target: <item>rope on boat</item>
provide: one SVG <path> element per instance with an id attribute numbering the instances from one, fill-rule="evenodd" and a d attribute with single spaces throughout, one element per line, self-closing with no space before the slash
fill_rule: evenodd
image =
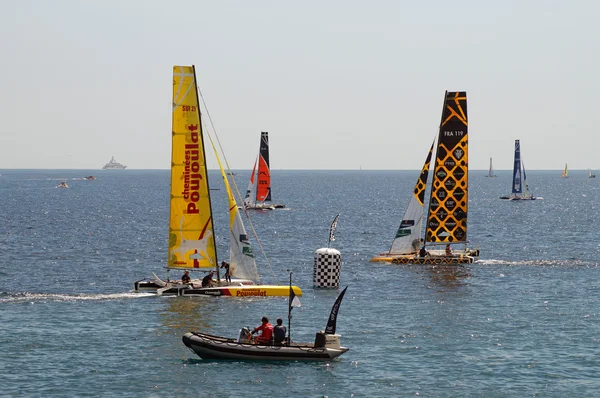
<path id="1" fill-rule="evenodd" d="M 193 335 L 203 340 L 212 344 L 225 345 L 232 347 L 242 347 L 246 348 L 255 347 L 262 350 L 267 349 L 274 349 L 279 350 L 283 348 L 287 348 L 291 347 L 295 349 L 307 352 L 315 352 L 322 351 L 326 350 L 322 348 L 306 347 L 295 345 L 297 346 L 279 346 L 271 345 L 255 344 L 243 343 L 237 342 L 233 339 L 216 336 L 207 335 L 196 332 L 192 332 Z M 214 338 L 225 339 L 226 341 L 218 340 Z"/>
<path id="2" fill-rule="evenodd" d="M 261 252 L 272 275 L 277 285 L 280 284 L 276 276 L 271 263 L 264 250 L 264 248 L 253 225 L 248 212 L 245 206 L 242 206 L 250 227 L 257 242 Z M 224 151 L 223 150 L 215 127 L 200 88 L 197 86 L 198 93 L 202 101 L 204 108 L 205 109 L 217 143 L 220 150 L 229 173 L 231 173 L 231 169 Z M 237 195 L 237 199 L 243 204 L 243 199 L 236 183 L 235 178 L 230 179 Z M 212 141 L 212 139 L 207 128 L 207 134 Z"/>

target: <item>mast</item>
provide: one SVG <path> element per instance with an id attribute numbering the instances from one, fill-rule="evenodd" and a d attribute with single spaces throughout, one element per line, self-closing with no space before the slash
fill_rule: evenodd
<path id="1" fill-rule="evenodd" d="M 291 323 L 292 295 L 292 291 L 293 293 L 292 286 L 292 271 L 290 271 L 290 275 L 289 282 L 290 293 L 288 299 L 288 334 L 287 345 L 289 346 L 291 342 Z"/>
<path id="2" fill-rule="evenodd" d="M 202 125 L 202 118 L 200 108 L 198 92 L 197 80 L 196 76 L 195 65 L 192 65 L 193 74 L 194 82 L 194 88 L 196 92 L 196 102 L 200 124 L 200 138 L 202 145 L 204 149 L 202 152 L 204 167 L 206 169 L 206 154 L 203 131 L 201 127 Z M 215 254 L 215 269 L 217 277 L 217 281 L 220 283 L 219 263 L 218 258 L 218 253 L 215 234 L 213 232 L 212 237 L 212 241 L 214 246 Z M 208 200 L 210 215 L 211 220 L 213 213 L 208 174 L 208 170 L 206 170 L 206 184 L 208 189 Z"/>

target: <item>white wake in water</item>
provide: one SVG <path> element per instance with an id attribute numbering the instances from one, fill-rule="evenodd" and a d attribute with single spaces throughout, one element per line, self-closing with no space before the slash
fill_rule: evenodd
<path id="1" fill-rule="evenodd" d="M 473 265 L 500 266 L 531 266 L 552 267 L 556 266 L 559 267 L 566 266 L 587 267 L 591 268 L 600 266 L 600 263 L 575 259 L 545 260 L 534 260 L 536 259 L 529 260 L 511 261 L 495 259 L 486 259 L 484 260 L 480 259 Z"/>
<path id="2" fill-rule="evenodd" d="M 132 292 L 107 294 L 60 294 L 38 293 L 32 293 L 27 292 L 23 293 L 4 293 L 0 294 L 0 303 L 16 303 L 29 302 L 36 303 L 52 301 L 55 302 L 73 302 L 80 301 L 117 300 L 145 298 L 157 295 L 151 293 L 136 293 Z"/>

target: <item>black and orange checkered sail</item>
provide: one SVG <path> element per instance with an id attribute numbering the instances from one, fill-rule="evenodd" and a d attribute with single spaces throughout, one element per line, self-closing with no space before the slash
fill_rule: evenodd
<path id="1" fill-rule="evenodd" d="M 425 242 L 430 243 L 464 243 L 467 239 L 468 180 L 468 132 L 467 99 L 466 92 L 446 92 L 438 138 L 438 144 L 434 167 L 433 179 L 426 227 Z"/>

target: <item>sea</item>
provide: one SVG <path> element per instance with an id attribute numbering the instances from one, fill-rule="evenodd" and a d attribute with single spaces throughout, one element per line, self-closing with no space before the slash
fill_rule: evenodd
<path id="1" fill-rule="evenodd" d="M 323 330 L 339 290 L 313 288 L 314 252 L 328 245 L 340 251 L 343 263 L 339 286 L 349 286 L 338 315 L 337 330 L 349 351 L 333 362 L 278 362 L 202 360 L 182 344 L 181 336 L 190 330 L 237 338 L 240 327 L 259 325 L 262 316 L 287 320 L 288 298 L 167 297 L 132 292 L 134 281 L 157 275 L 166 277 L 170 173 L 166 170 L 0 170 L 0 396 L 49 397 L 594 397 L 600 392 L 600 179 L 589 178 L 586 171 L 571 170 L 569 178 L 561 178 L 560 171 L 528 171 L 529 185 L 538 201 L 510 201 L 498 199 L 511 191 L 511 171 L 498 171 L 495 178 L 486 177 L 487 171 L 469 171 L 468 246 L 481 249 L 481 260 L 464 268 L 438 269 L 425 266 L 391 265 L 368 262 L 373 255 L 389 249 L 420 171 L 334 171 L 272 170 L 272 200 L 287 205 L 287 209 L 252 212 L 246 222 L 263 283 L 295 284 L 302 288 L 301 307 L 292 309 L 291 332 L 293 341 L 314 341 L 316 331 Z M 220 173 L 209 171 L 219 259 L 228 258 L 227 204 Z M 249 170 L 235 170 L 235 187 L 243 195 L 248 184 Z M 340 214 L 333 241 L 329 242 L 331 222 Z M 71 188 L 56 189 L 61 180 Z M 94 174 L 97 180 L 83 179 Z"/>

